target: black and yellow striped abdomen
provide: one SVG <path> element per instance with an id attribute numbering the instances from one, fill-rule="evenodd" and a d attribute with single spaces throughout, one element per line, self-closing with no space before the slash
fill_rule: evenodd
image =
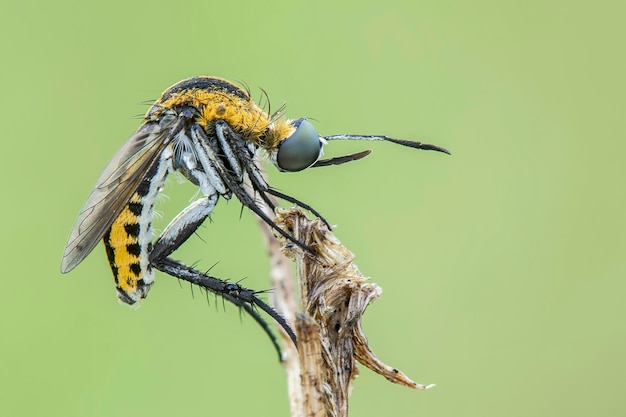
<path id="1" fill-rule="evenodd" d="M 128 304 L 133 304 L 137 301 L 146 297 L 149 289 L 154 279 L 154 275 L 147 262 L 148 248 L 141 240 L 143 234 L 141 228 L 147 226 L 141 224 L 141 220 L 144 204 L 140 195 L 136 192 L 114 222 L 103 238 L 107 255 L 115 280 L 119 299 Z M 148 223 L 147 228 L 152 227 Z"/>
<path id="2" fill-rule="evenodd" d="M 149 290 L 154 280 L 154 274 L 149 262 L 149 255 L 152 244 L 152 220 L 154 213 L 154 205 L 159 191 L 163 185 L 167 175 L 171 168 L 170 150 L 166 149 L 161 156 L 152 166 L 146 174 L 137 189 L 103 237 L 103 241 L 110 266 L 114 276 L 119 300 L 127 304 L 133 304 L 146 297 Z"/>

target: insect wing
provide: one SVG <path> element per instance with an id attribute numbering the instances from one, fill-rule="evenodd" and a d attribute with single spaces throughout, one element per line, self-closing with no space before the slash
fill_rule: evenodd
<path id="1" fill-rule="evenodd" d="M 61 273 L 67 273 L 79 264 L 94 248 L 127 203 L 151 165 L 160 155 L 172 138 L 176 123 L 172 123 L 168 126 L 163 126 L 156 123 L 146 123 L 119 149 L 100 176 L 80 213 L 70 234 L 63 258 L 61 268 Z"/>

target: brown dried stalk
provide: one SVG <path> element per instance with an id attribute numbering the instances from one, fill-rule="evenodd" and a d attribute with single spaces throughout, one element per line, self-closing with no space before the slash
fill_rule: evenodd
<path id="1" fill-rule="evenodd" d="M 361 318 L 367 306 L 381 295 L 382 290 L 376 284 L 368 283 L 353 262 L 354 257 L 320 220 L 309 220 L 298 208 L 285 210 L 277 209 L 276 224 L 313 250 L 307 251 L 280 236 L 276 237 L 268 227 L 264 228 L 270 251 L 273 285 L 276 290 L 273 302 L 278 312 L 283 315 L 294 329 L 298 338 L 299 352 L 295 350 L 287 335 L 282 335 L 285 348 L 285 366 L 288 377 L 289 394 L 292 416 L 334 416 L 343 417 L 348 415 L 348 400 L 352 387 L 352 383 L 358 374 L 355 360 L 393 382 L 418 390 L 429 388 L 434 385 L 422 385 L 414 382 L 397 369 L 387 366 L 376 357 L 369 347 L 361 326 Z M 289 263 L 284 255 L 295 260 L 299 285 L 299 313 L 296 313 L 296 305 Z"/>

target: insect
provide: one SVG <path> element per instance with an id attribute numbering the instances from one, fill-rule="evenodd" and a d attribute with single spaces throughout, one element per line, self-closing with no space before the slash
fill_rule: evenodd
<path id="1" fill-rule="evenodd" d="M 113 157 L 96 182 L 73 227 L 62 259 L 61 272 L 68 273 L 89 255 L 101 239 L 115 280 L 119 300 L 131 305 L 146 297 L 154 279 L 154 268 L 179 277 L 198 272 L 169 256 L 188 239 L 209 216 L 220 198 L 229 199 L 234 196 L 279 233 L 297 244 L 303 245 L 276 225 L 260 208 L 254 196 L 258 196 L 273 209 L 271 195 L 302 207 L 321 217 L 313 208 L 270 187 L 262 176 L 256 157 L 258 151 L 263 150 L 279 171 L 295 172 L 311 167 L 339 164 L 365 157 L 369 151 L 320 161 L 324 145 L 330 140 L 383 140 L 418 149 L 433 150 L 448 153 L 445 149 L 432 145 L 380 136 L 347 135 L 319 136 L 311 123 L 306 119 L 289 120 L 278 112 L 271 114 L 253 102 L 249 92 L 224 79 L 207 76 L 198 76 L 181 81 L 167 89 L 148 110 L 142 124 Z M 188 206 L 173 219 L 153 243 L 152 237 L 152 222 L 156 197 L 163 188 L 167 175 L 176 170 L 199 188 L 202 196 Z M 210 289 L 240 306 L 261 305 L 254 292 L 232 283 L 215 278 Z M 281 318 L 267 306 L 260 306 L 276 320 Z M 251 185 L 252 193 L 243 186 L 246 181 Z"/>

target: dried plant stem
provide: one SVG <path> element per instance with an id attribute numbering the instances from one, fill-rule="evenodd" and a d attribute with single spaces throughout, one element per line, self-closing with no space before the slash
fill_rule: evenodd
<path id="1" fill-rule="evenodd" d="M 353 262 L 354 255 L 341 244 L 323 222 L 316 220 L 310 221 L 298 208 L 286 210 L 276 209 L 275 223 L 312 250 L 308 251 L 280 236 L 276 237 L 272 231 L 262 223 L 269 248 L 272 267 L 272 279 L 275 290 L 275 308 L 292 325 L 298 338 L 299 352 L 295 351 L 287 335 L 282 335 L 285 348 L 285 367 L 288 377 L 291 416 L 330 416 L 344 417 L 348 415 L 348 400 L 354 379 L 359 375 L 355 360 L 393 382 L 418 390 L 427 389 L 433 385 L 417 384 L 397 369 L 387 366 L 377 358 L 369 347 L 361 326 L 362 316 L 367 306 L 381 295 L 382 291 L 376 284 L 368 283 Z M 290 268 L 285 256 L 295 261 L 299 285 L 298 303 L 296 303 Z"/>
<path id="2" fill-rule="evenodd" d="M 297 294 L 294 287 L 291 262 L 281 251 L 282 244 L 275 237 L 272 229 L 262 219 L 258 218 L 258 223 L 262 231 L 267 246 L 270 263 L 270 277 L 271 285 L 274 290 L 271 294 L 271 303 L 279 314 L 283 316 L 291 327 L 295 330 L 295 320 L 297 309 Z M 283 365 L 286 372 L 289 403 L 292 417 L 304 416 L 300 411 L 304 409 L 300 377 L 300 370 L 298 350 L 290 340 L 289 336 L 283 329 L 279 329 L 283 347 Z M 260 206 L 269 218 L 274 217 L 274 213 L 266 204 Z"/>

